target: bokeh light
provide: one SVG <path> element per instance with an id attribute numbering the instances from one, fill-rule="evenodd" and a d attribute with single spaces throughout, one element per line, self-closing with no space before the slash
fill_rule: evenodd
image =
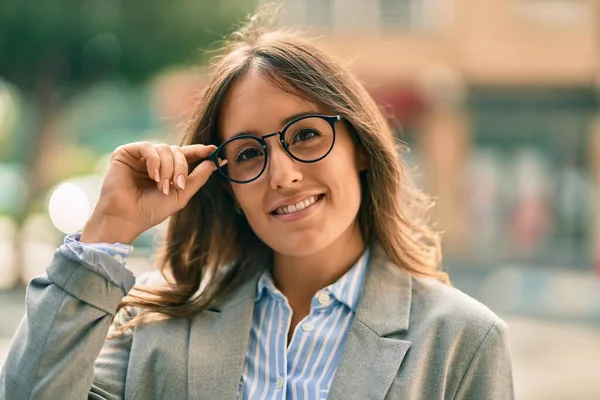
<path id="1" fill-rule="evenodd" d="M 70 182 L 66 182 L 59 185 L 52 193 L 50 197 L 48 209 L 51 220 L 55 227 L 64 233 L 72 233 L 82 228 L 90 214 L 90 207 L 87 196 L 82 188 Z"/>

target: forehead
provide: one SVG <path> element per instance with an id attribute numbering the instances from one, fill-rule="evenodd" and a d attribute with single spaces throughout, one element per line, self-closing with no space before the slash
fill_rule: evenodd
<path id="1" fill-rule="evenodd" d="M 315 104 L 307 101 L 278 87 L 258 71 L 254 70 L 249 72 L 236 81 L 228 91 L 220 108 L 219 123 L 221 140 L 225 140 L 241 132 L 250 132 L 258 134 L 265 134 L 280 130 L 283 126 L 283 121 L 290 116 L 304 112 L 323 112 Z"/>

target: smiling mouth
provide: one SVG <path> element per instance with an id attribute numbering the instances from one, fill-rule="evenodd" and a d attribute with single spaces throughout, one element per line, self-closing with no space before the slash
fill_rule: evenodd
<path id="1" fill-rule="evenodd" d="M 324 194 L 320 194 L 322 195 L 317 195 L 311 196 L 301 201 L 291 205 L 280 207 L 270 213 L 276 215 L 281 215 L 292 214 L 303 210 L 313 205 L 321 200 L 324 196 Z"/>

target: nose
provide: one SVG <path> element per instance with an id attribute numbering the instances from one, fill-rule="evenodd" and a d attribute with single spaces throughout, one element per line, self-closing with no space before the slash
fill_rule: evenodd
<path id="1" fill-rule="evenodd" d="M 288 188 L 290 188 L 302 182 L 303 177 L 301 172 L 299 163 L 290 157 L 280 145 L 274 145 L 268 150 L 270 151 L 269 164 L 267 170 L 269 182 L 272 189 L 277 190 Z"/>

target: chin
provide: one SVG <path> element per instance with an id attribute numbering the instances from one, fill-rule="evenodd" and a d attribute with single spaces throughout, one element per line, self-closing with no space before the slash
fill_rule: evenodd
<path id="1" fill-rule="evenodd" d="M 330 241 L 322 235 L 312 234 L 308 234 L 304 235 L 297 235 L 298 237 L 291 240 L 282 241 L 280 237 L 264 241 L 273 251 L 285 256 L 294 257 L 303 257 L 312 255 L 326 248 L 330 243 Z"/>

